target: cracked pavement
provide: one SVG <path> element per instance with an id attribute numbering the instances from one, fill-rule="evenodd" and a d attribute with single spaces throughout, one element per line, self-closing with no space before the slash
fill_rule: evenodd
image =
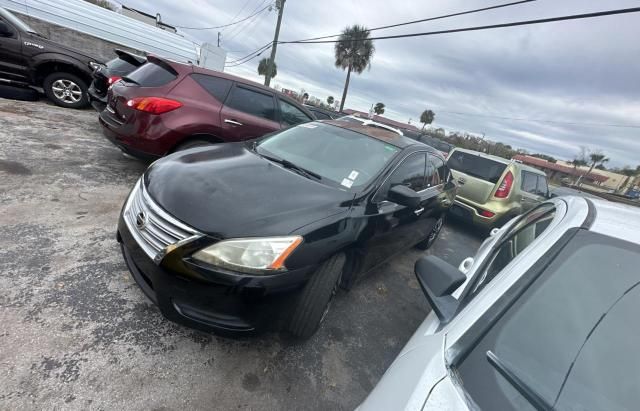
<path id="1" fill-rule="evenodd" d="M 346 410 L 355 408 L 368 394 L 430 309 L 413 275 L 413 264 L 424 252 L 412 249 L 377 268 L 348 292 L 339 292 L 320 331 L 307 342 L 293 342 L 285 335 L 270 333 L 251 338 L 229 339 L 189 329 L 164 319 L 132 280 L 123 261 L 115 236 L 118 213 L 129 190 L 147 164 L 125 157 L 102 136 L 95 111 L 62 109 L 45 102 L 22 102 L 0 99 L 0 388 L 0 409 L 175 409 Z M 431 252 L 456 265 L 476 250 L 482 238 L 458 224 L 447 224 Z"/>

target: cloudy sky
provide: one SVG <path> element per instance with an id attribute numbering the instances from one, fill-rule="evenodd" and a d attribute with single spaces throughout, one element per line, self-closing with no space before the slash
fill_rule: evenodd
<path id="1" fill-rule="evenodd" d="M 370 70 L 352 77 L 345 107 L 367 111 L 372 104 L 381 101 L 387 106 L 385 115 L 393 119 L 415 123 L 424 109 L 430 108 L 437 114 L 433 126 L 485 135 L 489 139 L 535 152 L 540 152 L 571 160 L 583 146 L 602 151 L 611 158 L 611 166 L 640 165 L 640 13 L 626 15 L 475 32 L 375 41 L 376 50 Z M 291 40 L 339 33 L 346 26 L 359 23 L 369 28 L 509 2 L 505 0 L 406 0 L 393 2 L 380 0 L 286 0 L 280 40 Z M 346 72 L 334 67 L 333 44 L 283 44 L 277 48 L 278 75 L 271 83 L 295 90 L 304 89 L 323 100 L 329 95 L 341 98 Z M 506 22 L 639 6 L 640 1 L 622 0 L 538 0 L 522 5 L 438 21 L 373 32 L 377 35 L 408 33 Z M 167 24 L 202 27 L 220 25 L 248 16 L 273 0 L 194 0 L 178 2 L 173 0 L 126 0 L 125 4 L 152 14 L 160 12 Z M 223 45 L 229 52 L 229 59 L 243 57 L 273 39 L 277 12 L 273 10 L 222 31 Z M 256 71 L 259 57 L 249 62 L 226 71 L 262 82 Z M 215 42 L 218 30 L 200 31 L 184 30 L 198 40 Z"/>

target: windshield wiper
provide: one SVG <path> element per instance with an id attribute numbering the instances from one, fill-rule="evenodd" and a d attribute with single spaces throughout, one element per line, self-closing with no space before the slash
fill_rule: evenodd
<path id="1" fill-rule="evenodd" d="M 318 174 L 299 166 L 285 159 L 270 156 L 263 154 L 259 154 L 264 158 L 276 163 L 280 164 L 284 167 L 298 172 L 298 173 L 303 175 L 307 177 L 311 177 L 317 180 L 321 180 L 323 178 Z"/>
<path id="2" fill-rule="evenodd" d="M 544 398 L 517 376 L 513 370 L 504 362 L 500 359 L 491 351 L 487 351 L 486 356 L 488 361 L 512 387 L 513 387 L 532 405 L 538 410 L 553 410 L 553 408 Z"/>

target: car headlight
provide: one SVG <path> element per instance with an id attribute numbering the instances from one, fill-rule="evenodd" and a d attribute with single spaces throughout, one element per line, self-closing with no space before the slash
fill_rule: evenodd
<path id="1" fill-rule="evenodd" d="M 224 240 L 198 251 L 192 255 L 193 259 L 223 268 L 243 272 L 257 274 L 267 274 L 287 269 L 284 263 L 286 259 L 302 242 L 302 237 L 298 236 L 281 237 L 255 238 Z"/>

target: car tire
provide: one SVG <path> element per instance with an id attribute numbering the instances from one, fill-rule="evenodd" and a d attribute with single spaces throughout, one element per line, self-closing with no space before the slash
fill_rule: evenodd
<path id="1" fill-rule="evenodd" d="M 55 72 L 47 76 L 43 82 L 43 89 L 48 98 L 55 104 L 61 107 L 79 109 L 89 106 L 88 89 L 84 80 L 73 74 L 65 72 Z"/>
<path id="2" fill-rule="evenodd" d="M 180 151 L 189 149 L 197 147 L 201 147 L 210 146 L 215 144 L 207 140 L 201 139 L 191 139 L 180 144 L 175 148 L 174 152 L 176 151 Z"/>
<path id="3" fill-rule="evenodd" d="M 432 230 L 427 238 L 415 245 L 415 247 L 421 250 L 427 250 L 435 243 L 444 224 L 445 215 L 443 214 L 436 222 Z"/>
<path id="4" fill-rule="evenodd" d="M 26 87 L 22 87 L 12 86 L 0 84 L 0 98 L 4 98 L 8 99 L 24 101 L 36 101 L 39 99 L 39 95 L 37 91 L 33 89 Z"/>
<path id="5" fill-rule="evenodd" d="M 346 258 L 343 253 L 339 253 L 326 260 L 314 273 L 302 291 L 288 326 L 288 331 L 294 336 L 303 339 L 307 339 L 315 333 L 324 319 L 329 309 L 331 301 L 336 293 L 339 286 L 342 273 Z"/>

